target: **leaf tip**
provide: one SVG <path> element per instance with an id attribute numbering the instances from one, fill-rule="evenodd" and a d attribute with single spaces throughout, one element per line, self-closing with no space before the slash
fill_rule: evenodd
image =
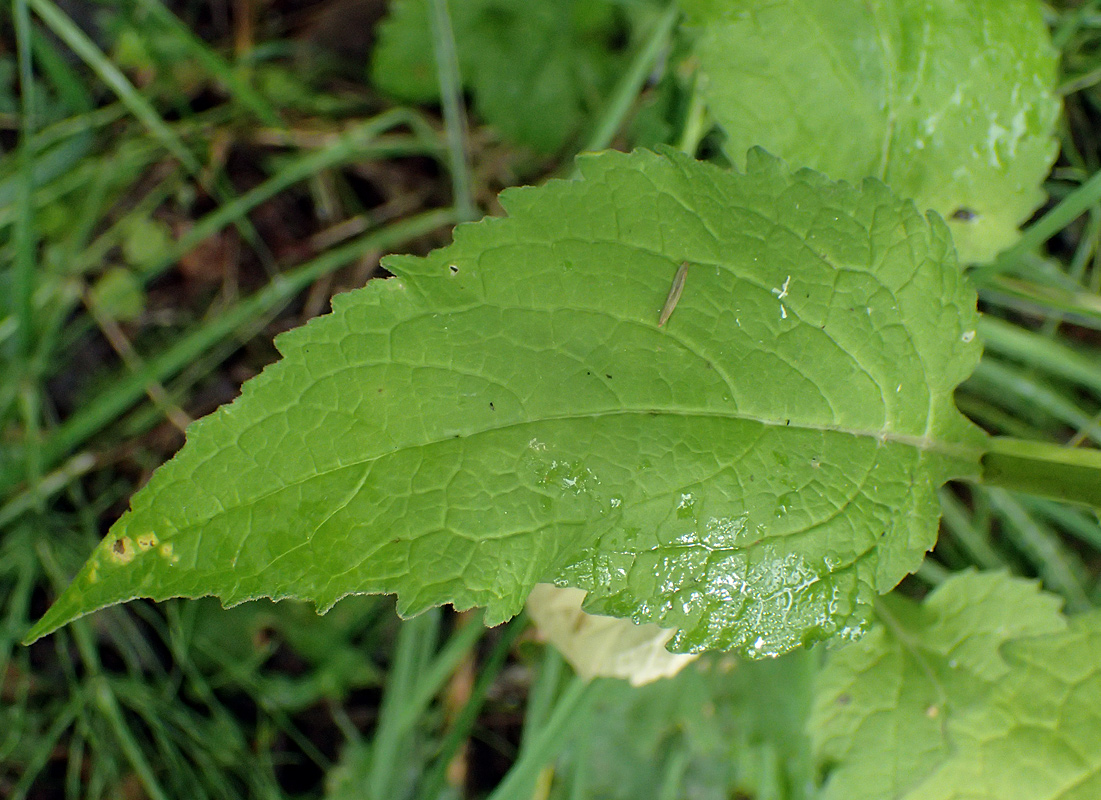
<path id="1" fill-rule="evenodd" d="M 66 602 L 67 593 L 62 595 L 32 627 L 26 633 L 20 642 L 25 646 L 29 646 L 88 613 L 87 611 L 75 612 L 70 603 Z"/>

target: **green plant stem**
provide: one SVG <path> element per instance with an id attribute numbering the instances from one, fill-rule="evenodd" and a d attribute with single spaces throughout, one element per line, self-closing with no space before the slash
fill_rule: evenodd
<path id="1" fill-rule="evenodd" d="M 445 126 L 454 204 L 459 221 L 475 220 L 479 215 L 472 195 L 472 184 L 467 151 L 467 123 L 462 94 L 462 83 L 457 51 L 447 0 L 430 0 L 431 8 L 430 20 Z"/>
<path id="2" fill-rule="evenodd" d="M 1049 498 L 1092 505 L 1101 509 L 1101 451 L 1005 437 L 990 437 L 987 451 L 981 458 L 982 470 L 981 483 L 987 486 L 1014 490 Z"/>
<path id="3" fill-rule="evenodd" d="M 54 251 L 53 263 L 63 265 L 66 272 L 81 273 L 102 265 L 111 248 L 119 246 L 127 224 L 132 220 L 148 218 L 158 206 L 178 190 L 181 182 L 179 170 L 174 170 L 157 185 L 153 187 L 93 240 L 89 240 L 104 207 L 112 201 L 106 197 L 108 190 L 119 175 L 135 177 L 158 156 L 151 146 L 134 164 L 133 159 L 111 160 L 99 166 L 89 175 L 77 174 L 83 184 L 83 197 L 68 232 Z M 81 303 L 84 292 L 84 282 L 75 276 L 53 281 L 49 284 L 50 293 L 39 292 L 35 302 L 38 319 L 36 334 L 36 350 L 30 370 L 41 380 L 56 373 L 67 364 L 55 355 L 70 346 L 92 328 L 92 321 L 85 315 L 74 315 L 74 311 Z M 9 331 L 0 322 L 0 343 Z M 0 389 L 0 412 L 4 407 L 6 399 Z M 64 332 L 67 342 L 58 342 Z M 142 273 L 147 280 L 153 276 Z"/>
<path id="4" fill-rule="evenodd" d="M 1098 245 L 1101 240 L 1101 206 L 1096 206 L 1090 209 L 1081 235 L 1072 257 L 1066 267 L 1066 274 L 1075 284 L 1082 285 L 1085 279 L 1091 262 L 1098 252 Z"/>
<path id="5" fill-rule="evenodd" d="M 43 439 L 42 428 L 41 387 L 31 380 L 31 376 L 27 375 L 21 381 L 19 395 L 19 409 L 23 424 L 23 445 L 24 478 L 30 486 L 35 487 L 41 480 L 45 467 L 41 454 L 41 447 Z M 43 503 L 42 496 L 35 494 L 30 499 L 32 507 L 42 508 Z"/>
<path id="6" fill-rule="evenodd" d="M 39 144 L 41 137 L 36 137 L 32 150 L 34 155 L 30 170 L 33 193 L 32 208 L 41 207 L 72 191 L 79 189 L 85 179 L 80 170 L 85 167 L 80 163 L 88 154 L 91 147 L 91 138 L 75 136 L 49 147 Z M 18 197 L 25 182 L 20 171 L 0 182 L 0 226 L 20 223 Z"/>
<path id="7" fill-rule="evenodd" d="M 23 773 L 10 795 L 10 800 L 22 800 L 28 796 L 35 780 L 48 763 L 64 733 L 76 721 L 80 709 L 81 697 L 74 697 L 61 708 L 46 731 L 37 735 L 37 746 L 28 760 Z"/>
<path id="8" fill-rule="evenodd" d="M 75 219 L 72 232 L 63 243 L 65 255 L 58 257 L 59 263 L 66 264 L 73 273 L 86 274 L 95 270 L 108 260 L 112 249 L 121 246 L 130 225 L 155 218 L 156 211 L 177 194 L 186 183 L 181 171 L 175 169 L 168 172 L 162 180 L 152 186 L 123 213 L 119 214 L 109 226 L 96 229 L 104 209 L 109 202 L 104 193 L 118 187 L 111 185 L 114 175 L 101 176 L 97 173 L 91 177 L 93 183 L 87 198 L 89 203 Z M 151 159 L 139 158 L 124 165 L 112 164 L 107 170 L 120 168 L 131 175 L 135 174 L 134 168 L 142 161 L 147 162 L 141 169 L 149 167 L 156 154 L 150 153 Z M 148 265 L 142 264 L 140 278 L 148 282 L 155 278 Z M 80 305 L 84 292 L 74 291 L 70 302 Z M 172 244 L 165 248 L 177 252 Z M 176 260 L 188 251 L 181 251 Z M 172 243 L 178 247 L 178 240 Z M 91 238 L 93 231 L 97 236 Z"/>
<path id="9" fill-rule="evenodd" d="M 70 627 L 87 676 L 84 680 L 84 690 L 90 694 L 92 703 L 106 721 L 119 747 L 151 800 L 168 800 L 168 796 L 161 786 L 137 739 L 124 718 L 110 678 L 104 673 L 93 634 L 86 620 L 76 620 Z M 37 547 L 38 556 L 57 592 L 66 585 L 68 579 L 58 564 L 48 543 L 43 541 Z M 63 662 L 68 662 L 68 658 L 62 658 Z"/>
<path id="10" fill-rule="evenodd" d="M 6 697 L 10 696 L 7 684 L 11 678 L 8 669 L 13 649 L 25 630 L 31 607 L 31 598 L 37 582 L 38 572 L 31 543 L 33 534 L 29 524 L 5 532 L 4 548 L 0 553 L 4 566 L 3 572 L 7 591 L 3 626 L 0 630 L 0 690 Z M 4 736 L 0 741 L 0 764 L 5 758 Z"/>
<path id="11" fill-rule="evenodd" d="M 31 28 L 31 38 L 35 59 L 49 82 L 56 90 L 59 97 L 67 108 L 76 115 L 86 114 L 95 107 L 95 99 L 83 80 L 58 52 L 54 42 L 40 32 Z M 81 129 L 76 135 L 91 139 L 92 135 L 89 129 Z"/>
<path id="12" fill-rule="evenodd" d="M 575 676 L 562 694 L 547 722 L 538 733 L 537 737 L 521 750 L 519 757 L 500 784 L 489 796 L 488 800 L 526 800 L 531 797 L 531 790 L 544 766 L 557 755 L 574 725 L 585 716 L 584 712 L 599 693 L 598 682 L 586 680 Z"/>
<path id="13" fill-rule="evenodd" d="M 568 793 L 564 796 L 570 800 L 590 800 L 594 793 L 592 788 L 594 768 L 593 759 L 589 758 L 573 758 L 571 762 L 568 776 L 561 776 L 569 780 Z M 594 733 L 592 724 L 582 729 L 571 743 L 575 752 L 584 753 L 591 752 L 591 745 Z M 680 747 L 677 751 L 683 751 L 684 747 Z"/>
<path id="14" fill-rule="evenodd" d="M 608 147 L 630 110 L 662 52 L 668 48 L 672 30 L 679 16 L 679 7 L 673 2 L 668 9 L 657 19 L 643 44 L 638 50 L 616 85 L 592 133 L 582 151 L 596 151 Z"/>
<path id="15" fill-rule="evenodd" d="M 75 138 L 82 139 L 113 124 L 123 118 L 127 113 L 125 107 L 120 102 L 115 102 L 53 122 L 37 131 L 35 142 L 38 149 L 43 150 L 64 140 Z M 36 30 L 35 34 L 36 54 L 39 37 Z M 45 41 L 45 36 L 41 37 Z"/>
<path id="16" fill-rule="evenodd" d="M 657 796 L 658 800 L 677 800 L 686 794 L 683 784 L 684 779 L 688 772 L 691 760 L 691 755 L 685 747 L 678 747 L 667 759 L 662 772 L 662 781 Z"/>
<path id="17" fill-rule="evenodd" d="M 965 390 L 957 392 L 956 399 L 957 407 L 967 416 L 992 433 L 1023 439 L 1034 439 L 1043 440 L 1051 438 L 1047 432 L 992 403 L 985 397 L 981 397 L 971 392 Z"/>
<path id="18" fill-rule="evenodd" d="M 132 731 L 125 722 L 114 691 L 105 676 L 100 675 L 92 678 L 91 688 L 96 706 L 106 719 L 119 746 L 129 762 L 148 796 L 152 800 L 169 800 L 168 796 L 157 780 L 151 766 L 143 753 Z"/>
<path id="19" fill-rule="evenodd" d="M 337 269 L 372 251 L 393 249 L 401 243 L 454 223 L 455 215 L 453 209 L 438 209 L 392 224 L 325 253 L 291 271 L 278 276 L 264 288 L 203 326 L 156 357 L 147 359 L 142 370 L 124 375 L 112 388 L 85 406 L 47 436 L 41 448 L 41 461 L 44 469 L 51 468 L 145 396 L 145 388 L 151 381 L 162 382 L 186 367 L 207 350 L 266 312 L 290 300 L 293 296 L 320 277 Z M 0 494 L 6 493 L 21 480 L 9 471 L 0 472 Z"/>

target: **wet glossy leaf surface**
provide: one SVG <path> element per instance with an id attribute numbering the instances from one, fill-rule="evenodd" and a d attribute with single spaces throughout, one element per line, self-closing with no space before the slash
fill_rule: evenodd
<path id="1" fill-rule="evenodd" d="M 490 625 L 515 614 L 536 582 L 555 582 L 589 590 L 588 611 L 677 628 L 676 649 L 728 648 L 767 656 L 812 639 L 858 633 L 872 599 L 914 569 L 935 538 L 939 509 L 935 489 L 947 478 L 975 473 L 983 437 L 953 405 L 952 390 L 977 361 L 975 295 L 959 275 L 943 225 L 928 222 L 876 182 L 855 190 L 806 171 L 790 175 L 772 158 L 756 152 L 743 176 L 677 156 L 640 152 L 586 157 L 581 180 L 504 193 L 508 217 L 459 227 L 455 243 L 424 258 L 392 257 L 385 262 L 396 277 L 335 298 L 334 312 L 276 340 L 284 359 L 245 386 L 242 398 L 192 426 L 185 449 L 155 475 L 33 634 L 40 635 L 87 611 L 136 597 L 216 595 L 229 605 L 260 596 L 309 598 L 325 609 L 349 593 L 395 592 L 403 614 L 445 603 L 486 606 Z M 690 266 L 678 305 L 663 328 L 657 321 L 675 274 L 685 260 Z"/>

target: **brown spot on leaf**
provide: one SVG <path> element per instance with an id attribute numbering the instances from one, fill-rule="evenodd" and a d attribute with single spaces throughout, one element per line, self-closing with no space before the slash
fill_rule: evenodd
<path id="1" fill-rule="evenodd" d="M 111 558 L 118 563 L 126 565 L 131 562 L 136 555 L 136 551 L 132 542 L 128 537 L 123 536 L 115 540 L 111 546 Z"/>

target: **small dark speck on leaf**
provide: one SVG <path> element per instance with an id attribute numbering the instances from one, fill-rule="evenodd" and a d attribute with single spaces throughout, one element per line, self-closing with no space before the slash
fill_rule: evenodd
<path id="1" fill-rule="evenodd" d="M 489 407 L 491 411 L 495 411 L 495 407 L 493 402 L 489 402 Z"/>
<path id="2" fill-rule="evenodd" d="M 842 694 L 837 697 L 837 701 L 836 701 L 839 706 L 846 706 L 852 703 L 852 699 L 851 695 L 847 694 Z"/>
<path id="3" fill-rule="evenodd" d="M 950 218 L 957 221 L 966 222 L 972 221 L 978 217 L 977 213 L 971 209 L 965 207 L 961 207 L 955 211 L 950 215 Z"/>
<path id="4" fill-rule="evenodd" d="M 449 269 L 452 275 L 456 275 L 459 271 L 459 267 L 453 264 L 449 265 Z"/>
<path id="5" fill-rule="evenodd" d="M 605 375 L 606 379 L 610 380 L 612 379 L 612 375 L 611 374 L 607 374 Z"/>
<path id="6" fill-rule="evenodd" d="M 123 555 L 126 550 L 126 546 L 122 539 L 118 539 L 113 543 L 112 548 L 115 553 L 119 555 Z"/>

